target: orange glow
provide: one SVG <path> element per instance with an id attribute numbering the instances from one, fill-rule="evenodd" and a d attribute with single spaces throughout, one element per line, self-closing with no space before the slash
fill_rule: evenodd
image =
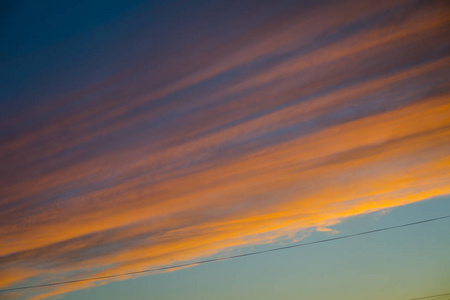
<path id="1" fill-rule="evenodd" d="M 345 0 L 343 6 L 325 5 L 306 14 L 299 9 L 283 17 L 283 13 L 240 35 L 227 46 L 230 50 L 216 49 L 179 66 L 170 64 L 166 73 L 177 72 L 174 80 L 151 89 L 139 87 L 155 79 L 141 70 L 136 80 L 116 85 L 111 93 L 93 98 L 92 104 L 81 104 L 74 113 L 51 118 L 41 126 L 21 132 L 0 146 L 0 156 L 4 166 L 0 205 L 5 208 L 0 228 L 1 288 L 58 278 L 62 280 L 109 275 L 196 260 L 249 246 L 303 238 L 313 231 L 338 233 L 330 227 L 349 217 L 387 209 L 450 193 L 450 117 L 449 84 L 441 80 L 450 66 L 449 55 L 422 60 L 415 65 L 406 59 L 402 65 L 396 66 L 398 49 L 414 49 L 404 55 L 413 62 L 425 56 L 448 26 L 447 14 L 436 8 L 412 10 L 409 16 L 382 26 L 366 25 L 357 30 L 350 26 L 391 8 L 402 1 L 378 1 L 364 5 Z M 29 299 L 37 300 L 109 282 L 100 281 L 74 284 L 46 289 Z M 101 84 L 92 84 L 85 93 L 79 92 L 60 100 L 68 104 L 105 87 Z M 317 48 L 307 48 L 328 31 L 333 31 Z M 134 68 L 112 76 L 111 81 L 134 74 Z M 48 104 L 43 111 L 58 112 L 60 106 Z M 272 56 L 281 62 L 263 65 Z M 30 114 L 17 116 L 18 124 Z M 197 47 L 208 45 L 209 40 L 202 40 Z M 236 74 L 237 79 L 228 79 L 229 73 Z"/>

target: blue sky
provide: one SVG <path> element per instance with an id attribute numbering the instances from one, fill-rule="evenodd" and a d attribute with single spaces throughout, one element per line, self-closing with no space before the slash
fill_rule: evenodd
<path id="1" fill-rule="evenodd" d="M 404 223 L 448 214 L 450 140 L 448 8 L 446 1 L 282 1 L 67 1 L 10 1 L 3 7 L 0 36 L 0 287 L 7 288 L 110 275 L 188 262 L 265 247 L 271 247 Z M 206 298 L 213 292 L 224 298 L 328 298 L 337 290 L 343 299 L 360 299 L 364 292 L 374 299 L 404 298 L 442 292 L 447 275 L 439 266 L 449 265 L 442 250 L 449 245 L 442 230 L 448 220 L 418 227 L 280 253 L 198 267 L 131 280 L 126 278 L 59 286 L 2 295 L 7 298 L 32 299 L 113 297 L 133 287 L 135 299 L 150 294 L 142 289 L 157 282 L 150 295 L 163 298 Z M 420 270 L 422 277 L 412 275 L 412 268 Z"/>
<path id="2" fill-rule="evenodd" d="M 425 296 L 447 293 L 450 265 L 450 260 L 447 254 L 450 246 L 449 233 L 449 220 L 445 219 L 437 222 L 404 228 L 331 242 L 248 257 L 203 265 L 168 273 L 151 275 L 69 294 L 64 298 L 69 300 L 84 299 L 146 299 L 150 296 L 155 299 L 307 299 L 409 299 Z M 446 196 L 392 209 L 381 213 L 377 212 L 348 219 L 332 228 L 340 232 L 335 236 L 350 234 L 385 227 L 408 223 L 443 215 L 450 210 L 450 198 Z M 304 242 L 329 238 L 334 235 L 327 233 L 313 232 Z M 242 252 L 264 249 L 285 245 L 283 242 L 277 244 L 242 249 Z"/>

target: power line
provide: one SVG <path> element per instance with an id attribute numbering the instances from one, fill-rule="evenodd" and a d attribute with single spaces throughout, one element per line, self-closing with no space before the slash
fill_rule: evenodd
<path id="1" fill-rule="evenodd" d="M 442 294 L 434 295 L 422 297 L 410 299 L 411 300 L 416 300 L 429 299 L 439 297 L 450 295 L 450 293 L 446 293 Z"/>
<path id="2" fill-rule="evenodd" d="M 198 261 L 196 262 L 168 266 L 149 269 L 104 276 L 84 278 L 82 279 L 72 280 L 56 282 L 45 284 L 25 286 L 6 289 L 0 289 L 0 292 L 8 292 L 20 290 L 55 286 L 60 285 L 108 279 L 139 274 L 173 269 L 198 265 L 199 264 L 203 264 L 220 261 L 255 255 L 288 249 L 333 241 L 369 234 L 405 227 L 431 222 L 441 220 L 450 217 L 450 215 L 440 217 L 398 225 L 362 232 L 336 237 L 312 242 L 292 244 L 292 245 L 280 247 L 264 250 L 229 256 Z M 413 300 L 422 299 L 427 299 L 425 298 L 417 298 Z"/>

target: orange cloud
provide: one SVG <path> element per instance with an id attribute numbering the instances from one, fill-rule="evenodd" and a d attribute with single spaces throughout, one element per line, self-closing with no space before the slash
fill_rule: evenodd
<path id="1" fill-rule="evenodd" d="M 437 50 L 430 54 L 430 49 L 440 49 L 448 24 L 445 12 L 437 5 L 419 7 L 402 2 L 380 1 L 355 5 L 361 1 L 349 1 L 337 7 L 330 4 L 284 10 L 235 37 L 227 49 L 212 50 L 203 57 L 186 45 L 187 55 L 193 55 L 192 62 L 177 67 L 168 62 L 164 76 L 177 78 L 165 84 L 153 84 L 154 74 L 145 72 L 135 65 L 103 82 L 62 99 L 59 106 L 47 105 L 42 111 L 52 116 L 36 128 L 17 129 L 16 134 L 0 144 L 1 173 L 0 232 L 2 236 L 0 254 L 0 287 L 109 275 L 192 261 L 253 245 L 303 238 L 314 230 L 335 233 L 331 227 L 348 217 L 403 205 L 450 193 L 450 108 L 447 78 L 450 59 Z M 73 284 L 40 290 L 20 297 L 38 300 L 109 282 L 100 281 Z M 10 129 L 31 115 L 25 113 L 4 125 Z M 206 37 L 197 47 L 206 49 L 215 42 Z M 89 105 L 79 99 L 91 94 L 94 101 Z M 113 91 L 96 97 L 94 92 L 107 88 Z M 75 107 L 60 114 L 56 113 L 65 105 Z M 139 77 L 139 81 L 126 80 L 127 76 Z"/>

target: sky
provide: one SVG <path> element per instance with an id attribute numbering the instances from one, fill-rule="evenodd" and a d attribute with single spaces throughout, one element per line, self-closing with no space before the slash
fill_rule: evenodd
<path id="1" fill-rule="evenodd" d="M 450 7 L 447 1 L 355 1 L 4 1 L 0 10 L 0 289 L 132 272 L 359 232 L 450 214 L 450 31 Z M 142 276 L 131 276 L 4 293 L 0 293 L 0 299 L 263 299 L 405 299 L 443 293 L 450 282 L 449 219 L 430 224 L 336 242 Z"/>

